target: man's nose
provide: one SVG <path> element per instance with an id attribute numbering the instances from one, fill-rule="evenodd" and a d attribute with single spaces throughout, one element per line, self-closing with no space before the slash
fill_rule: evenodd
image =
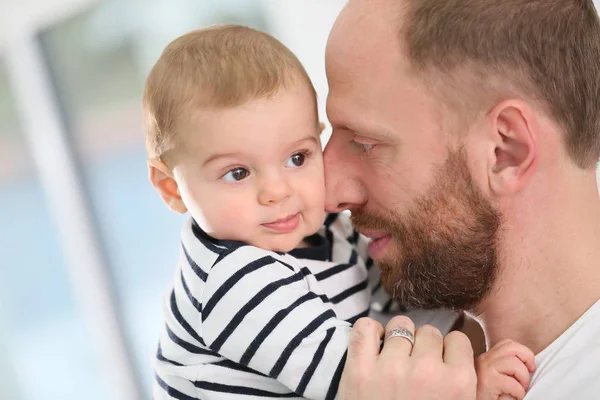
<path id="1" fill-rule="evenodd" d="M 260 186 L 258 194 L 258 200 L 261 205 L 270 205 L 277 204 L 284 201 L 290 197 L 292 192 L 291 186 L 286 178 L 284 173 L 275 173 L 261 179 L 259 184 Z"/>
<path id="2" fill-rule="evenodd" d="M 366 188 L 362 183 L 362 178 L 360 168 L 351 159 L 351 155 L 343 153 L 343 145 L 333 134 L 325 148 L 323 156 L 325 173 L 326 201 L 325 208 L 327 212 L 336 213 L 345 210 L 351 210 L 359 208 L 366 204 L 367 198 Z"/>

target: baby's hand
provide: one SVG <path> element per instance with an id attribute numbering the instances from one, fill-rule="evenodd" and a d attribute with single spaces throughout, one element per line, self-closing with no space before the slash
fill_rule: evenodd
<path id="1" fill-rule="evenodd" d="M 520 400 L 524 398 L 525 394 L 529 387 L 530 379 L 530 373 L 535 372 L 535 357 L 532 351 L 526 347 L 511 340 L 504 340 L 493 347 L 488 351 L 476 358 L 476 366 L 478 382 L 477 387 L 477 400 L 515 399 Z"/>

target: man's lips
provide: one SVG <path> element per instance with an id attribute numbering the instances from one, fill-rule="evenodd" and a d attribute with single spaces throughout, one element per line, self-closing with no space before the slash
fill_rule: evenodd
<path id="1" fill-rule="evenodd" d="M 379 232 L 364 230 L 359 230 L 360 233 L 369 238 L 372 239 L 368 246 L 369 254 L 371 258 L 376 259 L 380 256 L 387 245 L 391 239 L 391 235 L 384 232 Z"/>
<path id="2" fill-rule="evenodd" d="M 358 232 L 364 236 L 370 239 L 376 240 L 389 235 L 385 232 L 384 232 L 373 230 L 357 228 Z"/>
<path id="3" fill-rule="evenodd" d="M 292 215 L 279 219 L 275 221 L 263 224 L 262 225 L 269 229 L 270 229 L 279 233 L 285 233 L 293 231 L 298 225 L 299 221 L 299 213 L 297 213 Z"/>

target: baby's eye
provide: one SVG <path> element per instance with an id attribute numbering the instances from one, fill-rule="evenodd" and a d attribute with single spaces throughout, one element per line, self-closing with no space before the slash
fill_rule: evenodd
<path id="1" fill-rule="evenodd" d="M 235 182 L 240 181 L 244 179 L 249 175 L 249 171 L 244 168 L 235 168 L 224 175 L 222 178 L 225 181 L 231 182 Z"/>
<path id="2" fill-rule="evenodd" d="M 286 162 L 286 166 L 291 167 L 299 167 L 303 165 L 307 156 L 303 153 L 296 153 L 289 158 L 287 164 Z"/>

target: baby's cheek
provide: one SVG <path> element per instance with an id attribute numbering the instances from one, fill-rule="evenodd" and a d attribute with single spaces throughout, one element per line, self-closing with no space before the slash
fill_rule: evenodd
<path id="1" fill-rule="evenodd" d="M 202 215 L 203 222 L 198 221 L 203 229 L 209 234 L 217 239 L 236 240 L 241 239 L 240 234 L 242 233 L 240 229 L 242 225 L 240 219 L 245 218 L 245 213 L 241 210 L 239 205 L 228 196 L 216 196 L 205 196 L 199 206 L 199 210 Z"/>
<path id="2" fill-rule="evenodd" d="M 309 222 L 311 227 L 311 230 L 318 231 L 323 223 L 325 215 L 324 204 L 324 196 L 317 192 L 310 198 L 308 206 L 308 210 L 307 215 L 310 220 Z"/>
<path id="3" fill-rule="evenodd" d="M 307 200 L 310 208 L 316 212 L 320 212 L 324 210 L 325 204 L 325 190 L 319 187 L 313 187 L 313 188 Z"/>
<path id="4" fill-rule="evenodd" d="M 246 241 L 254 225 L 257 225 L 252 221 L 257 220 L 256 211 L 246 205 L 240 201 L 234 201 L 219 205 L 220 210 L 219 215 L 219 224 L 222 230 L 227 233 L 230 239 Z"/>

